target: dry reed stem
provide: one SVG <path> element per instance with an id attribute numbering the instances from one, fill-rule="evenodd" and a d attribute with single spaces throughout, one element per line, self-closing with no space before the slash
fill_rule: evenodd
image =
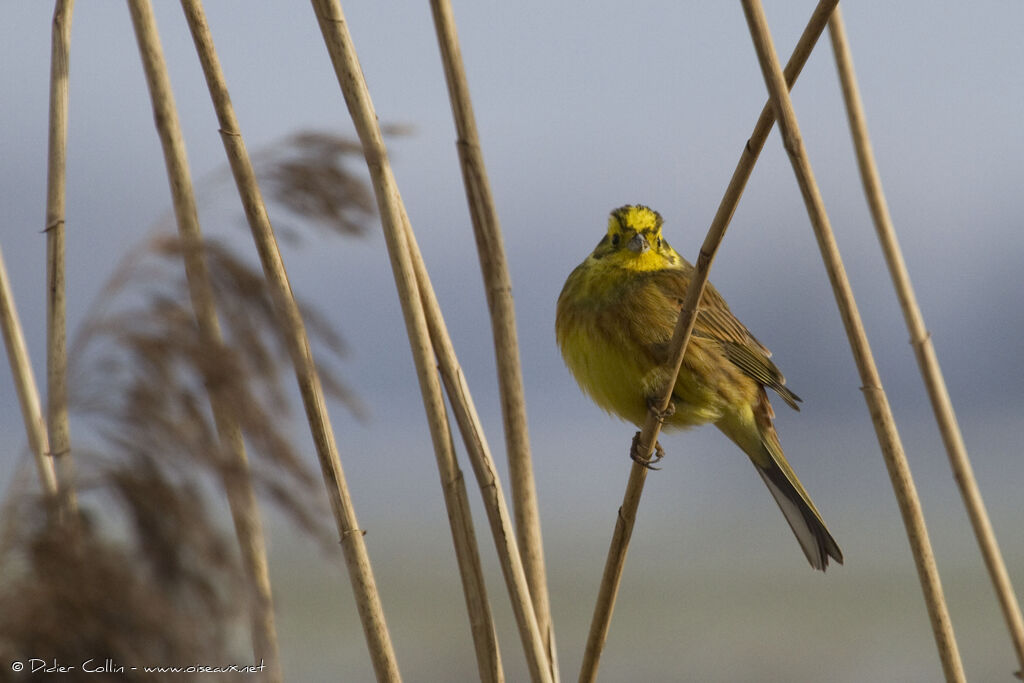
<path id="1" fill-rule="evenodd" d="M 341 7 L 337 0 L 311 0 L 350 114 L 362 144 L 377 200 L 386 242 L 433 443 L 471 625 L 481 679 L 488 682 L 504 680 L 497 640 L 486 592 L 463 476 L 454 458 L 454 445 L 449 427 L 435 361 L 405 234 L 402 202 L 389 162 L 383 138 Z"/>
<path id="2" fill-rule="evenodd" d="M 711 265 L 758 157 L 770 131 L 775 118 L 770 99 L 764 107 L 744 148 L 698 255 L 693 278 L 687 291 L 670 347 L 675 352 L 670 356 L 677 375 L 694 324 L 697 307 L 706 285 Z M 608 632 L 633 527 L 648 469 L 635 463 L 631 469 L 622 505 L 618 513 L 587 640 L 579 678 L 580 683 L 588 683 L 596 680 L 600 657 Z M 838 0 L 822 0 L 816 7 L 786 66 L 787 87 L 792 87 L 823 30 Z M 645 458 L 650 458 L 661 426 L 653 415 L 649 415 L 640 436 L 640 447 Z M 670 384 L 660 402 L 661 410 L 668 406 L 672 388 Z"/>
<path id="3" fill-rule="evenodd" d="M 457 148 L 483 276 L 492 329 L 518 540 L 539 626 L 544 637 L 553 678 L 558 681 L 557 657 L 551 617 L 539 513 L 529 440 L 526 409 L 511 284 L 499 221 L 491 192 L 472 106 L 469 88 L 459 46 L 453 13 L 449 0 L 430 0 L 457 134 Z"/>
<path id="4" fill-rule="evenodd" d="M 915 295 L 890 215 L 871 144 L 850 50 L 841 14 L 837 8 L 830 22 L 830 33 L 863 185 L 879 239 L 906 322 L 911 342 L 932 406 L 956 481 L 1003 612 L 1020 667 L 1024 671 L 1024 620 L 977 483 L 934 348 Z"/>
<path id="5" fill-rule="evenodd" d="M 770 98 L 764 105 L 750 137 L 745 144 L 739 160 L 710 227 L 702 251 L 709 251 L 712 235 L 724 234 L 734 213 L 760 153 L 775 122 L 775 114 Z M 838 0 L 820 0 L 816 6 L 787 63 L 784 71 L 787 87 L 792 88 L 824 29 L 833 10 L 838 5 Z"/>
<path id="6" fill-rule="evenodd" d="M 0 249 L 0 323 L 13 379 L 21 409 L 28 442 L 34 458 L 42 490 L 49 503 L 57 502 L 58 489 L 53 459 L 49 457 L 49 442 L 36 383 L 2 252 Z"/>
<path id="7" fill-rule="evenodd" d="M 901 512 L 922 587 L 946 680 L 951 682 L 965 680 L 960 658 L 919 500 L 893 417 L 884 391 L 816 182 L 801 137 L 797 121 L 760 2 L 756 0 L 741 0 L 765 81 L 775 108 L 784 145 L 792 163 L 824 261 L 862 382 L 865 397 Z"/>
<path id="8" fill-rule="evenodd" d="M 471 395 L 460 366 L 415 237 L 403 212 L 406 236 L 430 335 L 437 357 L 442 380 L 478 482 L 527 660 L 533 681 L 553 681 L 555 677 L 548 662 L 546 646 L 530 597 L 530 589 L 495 463 L 491 454 Z"/>
<path id="9" fill-rule="evenodd" d="M 396 656 L 387 626 L 364 538 L 359 527 L 343 470 L 320 379 L 312 354 L 308 334 L 298 305 L 293 295 L 288 277 L 231 101 L 201 3 L 197 0 L 181 0 L 192 33 L 218 118 L 223 143 L 270 290 L 276 314 L 290 354 L 326 487 L 368 648 L 379 680 L 396 681 L 400 679 Z"/>
<path id="10" fill-rule="evenodd" d="M 45 225 L 47 253 L 47 423 L 50 454 L 55 460 L 61 514 L 73 514 L 77 507 L 68 412 L 66 329 L 65 248 L 66 159 L 69 88 L 69 59 L 70 37 L 74 0 L 58 0 L 55 6 L 52 30 L 46 216 Z"/>
<path id="11" fill-rule="evenodd" d="M 188 287 L 201 343 L 208 349 L 217 349 L 223 345 L 209 274 L 202 251 L 202 240 L 192 183 L 170 83 L 155 21 L 149 0 L 129 0 L 128 4 L 152 101 L 156 126 L 163 149 L 181 243 Z M 223 479 L 245 570 L 250 581 L 252 637 L 255 658 L 266 662 L 269 679 L 277 681 L 282 680 L 263 530 L 255 497 L 241 429 L 230 409 L 231 398 L 222 384 L 207 378 L 206 385 L 220 443 Z"/>

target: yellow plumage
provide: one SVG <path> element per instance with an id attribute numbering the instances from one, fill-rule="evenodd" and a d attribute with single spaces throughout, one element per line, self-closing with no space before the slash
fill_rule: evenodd
<path id="1" fill-rule="evenodd" d="M 667 244 L 661 232 L 662 216 L 647 207 L 630 205 L 614 210 L 610 216 L 607 233 L 587 259 L 569 275 L 557 303 L 556 335 L 564 360 L 583 390 L 602 408 L 639 426 L 644 422 L 650 404 L 669 382 L 668 346 L 694 268 Z M 770 354 L 732 314 L 718 291 L 708 284 L 672 396 L 674 413 L 665 420 L 665 428 L 683 428 L 712 422 L 744 451 L 758 470 L 779 505 L 813 567 L 824 570 L 830 556 L 842 564 L 842 554 L 785 458 L 772 423 L 774 416 L 765 389 L 773 389 L 794 409 L 800 399 L 784 386 L 785 379 L 770 359 Z"/>

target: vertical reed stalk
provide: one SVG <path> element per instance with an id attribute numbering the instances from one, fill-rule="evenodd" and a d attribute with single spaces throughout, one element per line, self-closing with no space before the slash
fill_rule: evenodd
<path id="1" fill-rule="evenodd" d="M 548 663 L 547 652 L 530 597 L 529 586 L 495 463 L 491 454 L 468 387 L 460 367 L 423 259 L 407 218 L 403 212 L 406 239 L 409 246 L 413 265 L 432 344 L 437 354 L 439 368 L 444 385 L 479 485 L 526 656 L 532 681 L 553 681 L 555 676 Z"/>
<path id="2" fill-rule="evenodd" d="M 454 449 L 431 344 L 406 238 L 401 197 L 391 170 L 383 138 L 341 7 L 337 0 L 311 0 L 341 88 L 364 151 L 382 220 L 385 238 L 416 370 L 438 466 L 471 625 L 481 679 L 485 681 L 504 681 L 497 640 L 486 592 L 463 476 L 455 460 Z"/>
<path id="3" fill-rule="evenodd" d="M 45 226 L 47 250 L 47 424 L 50 453 L 54 458 L 62 513 L 73 513 L 77 507 L 71 451 L 68 411 L 66 328 L 65 250 L 66 150 L 69 90 L 69 59 L 70 37 L 74 0 L 57 0 L 53 18 L 51 59 L 46 218 Z"/>
<path id="4" fill-rule="evenodd" d="M 363 535 L 359 529 L 353 505 L 344 475 L 319 375 L 316 369 L 303 319 L 292 292 L 288 277 L 231 101 L 200 0 L 182 0 L 182 4 L 199 56 L 218 118 L 223 143 L 270 289 L 274 306 L 288 347 L 333 512 L 364 633 L 378 681 L 400 681 L 397 662 L 385 619 Z"/>
<path id="5" fill-rule="evenodd" d="M 551 617 L 539 513 L 529 440 L 525 399 L 511 285 L 500 226 L 484 162 L 451 6 L 449 0 L 430 0 L 457 133 L 457 148 L 484 281 L 492 328 L 518 539 L 529 584 L 539 627 L 544 637 L 553 678 L 558 681 L 557 657 Z"/>
<path id="6" fill-rule="evenodd" d="M 1024 620 L 981 495 L 931 339 L 913 289 L 888 208 L 871 144 L 850 50 L 841 14 L 837 8 L 830 22 L 830 33 L 863 185 L 879 239 L 906 323 L 911 341 L 957 484 L 959 488 L 979 546 L 1003 612 L 1020 667 L 1024 672 Z"/>
<path id="7" fill-rule="evenodd" d="M 711 265 L 758 157 L 774 122 L 774 115 L 770 100 L 764 107 L 747 142 L 698 255 L 693 278 L 688 289 L 672 340 L 672 360 L 677 375 L 693 326 L 698 303 L 706 285 Z M 608 632 L 633 527 L 648 469 L 635 463 L 631 469 L 622 505 L 618 513 L 587 640 L 579 678 L 580 683 L 589 683 L 596 680 L 600 657 Z M 822 0 L 816 7 L 786 66 L 787 87 L 792 87 L 823 30 L 838 0 Z M 650 414 L 641 433 L 640 447 L 644 456 L 650 458 L 661 424 Z M 662 410 L 667 406 L 673 386 L 669 385 L 661 403 Z"/>
<path id="8" fill-rule="evenodd" d="M 0 250 L 0 323 L 13 379 L 20 404 L 28 441 L 32 451 L 44 495 L 50 504 L 57 502 L 58 489 L 53 460 L 49 456 L 49 446 L 45 420 L 42 414 L 39 396 L 14 298 L 3 257 Z"/>
<path id="9" fill-rule="evenodd" d="M 760 2 L 756 0 L 741 0 L 761 67 L 776 113 L 784 145 L 792 163 L 824 261 L 862 382 L 865 397 L 898 502 L 917 568 L 945 676 L 947 681 L 964 681 L 965 677 L 920 504 L 899 436 L 870 348 L 817 185 L 801 137 L 797 121 Z"/>
<path id="10" fill-rule="evenodd" d="M 128 4 L 153 105 L 155 121 L 163 149 L 181 243 L 188 285 L 201 343 L 214 354 L 224 346 L 217 316 L 212 288 L 205 260 L 192 183 L 172 92 L 155 21 L 149 0 L 129 0 Z M 269 681 L 282 680 L 263 530 L 253 488 L 241 429 L 230 407 L 231 396 L 225 392 L 226 386 L 209 376 L 205 381 L 219 438 L 222 478 L 232 515 L 244 567 L 250 582 L 252 637 L 255 659 L 266 662 Z"/>

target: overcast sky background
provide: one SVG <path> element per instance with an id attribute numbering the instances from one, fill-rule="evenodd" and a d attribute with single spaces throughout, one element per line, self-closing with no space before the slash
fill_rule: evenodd
<path id="1" fill-rule="evenodd" d="M 532 439 L 563 674 L 575 676 L 613 521 L 625 484 L 632 427 L 608 417 L 582 396 L 560 360 L 553 334 L 555 300 L 566 276 L 601 237 L 610 208 L 644 202 L 663 213 L 667 238 L 692 261 L 767 94 L 739 3 L 591 3 L 586 5 L 455 3 L 455 12 L 484 151 L 504 233 L 516 301 Z M 844 551 L 848 563 L 821 576 L 809 570 L 780 514 L 741 453 L 712 427 L 662 438 L 669 458 L 649 479 L 601 672 L 610 680 L 935 680 L 941 675 L 911 557 L 838 314 L 789 162 L 772 133 L 713 268 L 712 278 L 735 312 L 766 345 L 804 403 L 799 415 L 779 406 L 779 432 L 786 451 Z M 1023 464 L 1020 456 L 1023 308 L 1021 304 L 1024 71 L 1018 32 L 1024 17 L 1021 3 L 874 3 L 848 6 L 845 17 L 878 162 L 902 246 L 1012 578 L 1024 586 Z M 363 240 L 328 239 L 314 248 L 284 250 L 295 290 L 324 309 L 352 347 L 341 373 L 369 409 L 363 423 L 332 406 L 342 458 L 381 586 L 401 665 L 410 680 L 460 680 L 474 673 L 464 613 L 444 606 L 461 602 L 432 452 L 380 230 Z M 946 461 L 863 198 L 827 37 L 817 46 L 794 92 L 796 111 L 924 504 L 968 673 L 971 680 L 1006 680 L 1015 661 Z M 428 3 L 348 3 L 344 8 L 380 120 L 415 128 L 390 144 L 395 173 L 496 456 L 504 455 L 489 325 L 454 143 L 454 131 Z M 73 21 L 67 211 L 68 322 L 73 332 L 118 258 L 170 209 L 168 185 L 131 24 L 123 2 L 78 3 Z M 51 12 L 49 3 L 7 3 L 0 32 L 0 238 L 39 382 L 44 382 L 45 169 Z M 302 128 L 354 134 L 311 8 L 298 3 L 208 2 L 209 20 L 246 142 L 252 151 Z M 342 566 L 273 523 L 271 539 L 287 671 L 298 680 L 370 680 L 371 672 Z M 223 152 L 207 91 L 180 8 L 169 1 L 156 9 L 195 180 L 223 170 Z M 7 363 L 0 365 L 0 486 L 28 456 Z M 523 678 L 523 664 L 483 516 L 476 517 L 511 681 Z M 771 1 L 765 6 L 777 49 L 785 62 L 814 4 Z M 204 232 L 243 241 L 228 184 L 224 199 L 205 206 Z M 336 598 L 326 605 L 315 586 Z"/>

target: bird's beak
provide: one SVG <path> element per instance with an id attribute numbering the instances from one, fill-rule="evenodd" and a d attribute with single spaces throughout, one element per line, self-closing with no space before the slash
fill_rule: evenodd
<path id="1" fill-rule="evenodd" d="M 638 254 L 642 254 L 649 250 L 650 246 L 648 240 L 640 233 L 636 233 L 632 239 L 627 243 L 626 247 Z"/>

